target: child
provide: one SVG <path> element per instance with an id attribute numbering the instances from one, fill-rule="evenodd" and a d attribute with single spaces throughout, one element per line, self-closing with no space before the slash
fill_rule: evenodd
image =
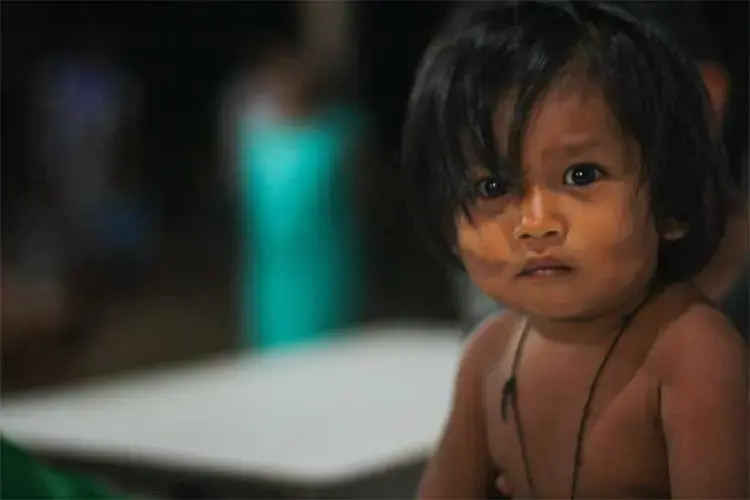
<path id="1" fill-rule="evenodd" d="M 419 69 L 405 124 L 402 170 L 414 217 L 441 253 L 458 261 L 484 292 L 513 311 L 488 319 L 470 339 L 458 372 L 453 405 L 442 437 L 419 488 L 419 498 L 481 498 L 487 494 L 499 469 L 516 497 L 573 498 L 748 498 L 748 390 L 746 349 L 732 325 L 689 284 L 715 252 L 724 226 L 724 158 L 711 130 L 708 98 L 695 65 L 644 19 L 607 4 L 526 1 L 476 4 L 455 18 L 431 44 Z"/>

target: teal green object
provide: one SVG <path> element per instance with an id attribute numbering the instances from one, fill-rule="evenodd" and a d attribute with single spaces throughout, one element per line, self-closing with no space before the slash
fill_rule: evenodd
<path id="1" fill-rule="evenodd" d="M 58 470 L 47 466 L 33 457 L 3 436 L 0 436 L 0 498 L 7 499 L 83 500 L 125 498 L 108 490 L 86 477 Z"/>
<path id="2" fill-rule="evenodd" d="M 351 161 L 359 120 L 348 110 L 336 109 L 323 114 L 305 125 L 294 125 L 269 119 L 249 119 L 244 125 L 241 139 L 240 184 L 242 198 L 241 330 L 243 343 L 264 349 L 293 345 L 322 338 L 330 332 L 355 320 L 359 312 L 362 295 L 358 228 L 354 208 L 351 173 Z"/>

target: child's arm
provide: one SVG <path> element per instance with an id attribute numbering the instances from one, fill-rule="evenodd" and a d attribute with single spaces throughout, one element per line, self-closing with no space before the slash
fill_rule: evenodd
<path id="1" fill-rule="evenodd" d="M 750 421 L 748 415 L 749 400 L 747 347 L 725 318 L 716 311 L 701 305 L 676 322 L 665 332 L 661 408 L 664 430 L 668 446 L 671 498 L 731 499 L 748 498 L 748 485 L 750 466 L 748 453 Z"/>
<path id="2" fill-rule="evenodd" d="M 489 319 L 478 328 L 467 343 L 459 368 L 454 391 L 453 404 L 447 423 L 437 449 L 428 464 L 419 486 L 418 498 L 428 500 L 455 498 L 463 500 L 485 498 L 496 476 L 489 450 L 486 428 L 484 397 L 483 393 L 486 376 L 493 360 L 499 361 L 509 332 L 516 321 L 510 314 Z"/>

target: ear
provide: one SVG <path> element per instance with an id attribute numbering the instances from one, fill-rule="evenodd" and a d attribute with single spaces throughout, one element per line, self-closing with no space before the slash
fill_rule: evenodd
<path id="1" fill-rule="evenodd" d="M 662 237 L 667 241 L 676 241 L 684 237 L 688 233 L 689 229 L 688 225 L 684 223 L 681 223 L 676 220 L 672 218 L 668 218 L 665 222 L 662 233 Z"/>

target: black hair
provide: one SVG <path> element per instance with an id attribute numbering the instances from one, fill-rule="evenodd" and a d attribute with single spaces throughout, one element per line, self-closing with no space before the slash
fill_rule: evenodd
<path id="1" fill-rule="evenodd" d="M 575 65 L 584 64 L 586 78 L 600 85 L 613 115 L 640 147 L 643 180 L 650 188 L 651 212 L 660 231 L 667 220 L 676 220 L 689 228 L 687 235 L 677 241 L 660 243 L 658 271 L 654 279 L 662 284 L 690 279 L 708 263 L 723 236 L 726 214 L 723 198 L 726 168 L 720 140 L 712 135 L 710 103 L 695 62 L 640 12 L 601 2 L 524 1 L 484 2 L 461 8 L 430 44 L 420 64 L 410 98 L 402 137 L 401 170 L 404 194 L 417 227 L 440 256 L 461 265 L 453 250 L 455 243 L 455 215 L 476 197 L 468 173 L 471 162 L 479 162 L 482 167 L 513 185 L 519 185 L 521 142 L 529 114 L 543 94 Z M 506 154 L 501 156 L 493 135 L 493 118 L 503 98 L 514 97 Z"/>
<path id="2" fill-rule="evenodd" d="M 662 29 L 691 56 L 699 62 L 722 62 L 722 54 L 714 32 L 710 23 L 705 16 L 700 2 L 687 2 L 640 1 L 623 3 L 624 8 L 636 9 L 636 14 L 641 13 L 646 15 Z"/>

